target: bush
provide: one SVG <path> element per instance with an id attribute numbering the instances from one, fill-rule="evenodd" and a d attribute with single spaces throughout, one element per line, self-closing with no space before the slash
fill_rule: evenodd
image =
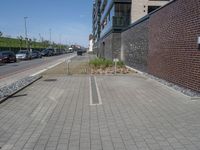
<path id="1" fill-rule="evenodd" d="M 90 61 L 89 64 L 94 68 L 100 69 L 99 68 L 105 69 L 105 68 L 114 66 L 114 62 L 111 60 L 101 58 L 97 58 L 95 59 Z M 117 66 L 122 67 L 124 67 L 124 62 L 120 61 L 117 63 Z"/>
<path id="2" fill-rule="evenodd" d="M 126 66 L 125 65 L 123 61 L 119 61 L 118 63 L 117 61 L 117 66 L 122 67 Z"/>

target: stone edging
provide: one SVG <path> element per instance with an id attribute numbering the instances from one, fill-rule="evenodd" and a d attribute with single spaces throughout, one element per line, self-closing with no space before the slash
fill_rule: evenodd
<path id="1" fill-rule="evenodd" d="M 15 82 L 9 85 L 5 86 L 1 88 L 0 89 L 0 103 L 2 103 L 6 100 L 12 96 L 25 88 L 38 80 L 42 78 L 42 76 L 40 75 L 38 76 L 29 76 Z"/>
<path id="2" fill-rule="evenodd" d="M 143 76 L 148 78 L 149 79 L 153 80 L 162 85 L 166 87 L 171 90 L 173 90 L 183 95 L 188 97 L 189 99 L 194 100 L 200 100 L 200 93 L 196 92 L 191 90 L 177 85 L 173 83 L 171 83 L 167 81 L 154 76 L 144 72 L 138 70 L 129 66 L 126 66 L 127 68 L 136 72 Z"/>

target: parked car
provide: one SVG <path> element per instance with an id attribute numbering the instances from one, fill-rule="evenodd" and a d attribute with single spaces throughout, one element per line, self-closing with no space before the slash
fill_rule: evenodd
<path id="1" fill-rule="evenodd" d="M 10 51 L 3 51 L 1 52 L 0 53 L 0 63 L 5 63 L 16 62 L 17 60 L 15 55 L 14 52 Z"/>
<path id="2" fill-rule="evenodd" d="M 70 47 L 68 50 L 68 53 L 73 53 L 74 51 L 74 49 Z"/>
<path id="3" fill-rule="evenodd" d="M 52 49 L 46 49 L 41 52 L 42 56 L 53 56 L 54 54 L 54 50 Z"/>
<path id="4" fill-rule="evenodd" d="M 42 56 L 41 52 L 35 50 L 33 51 L 32 52 L 32 59 L 38 58 L 42 58 Z"/>
<path id="5" fill-rule="evenodd" d="M 19 60 L 28 60 L 32 59 L 32 56 L 29 50 L 21 50 L 16 54 L 16 58 Z"/>
<path id="6" fill-rule="evenodd" d="M 83 50 L 81 49 L 77 49 L 77 54 L 78 56 L 82 56 L 83 52 Z"/>

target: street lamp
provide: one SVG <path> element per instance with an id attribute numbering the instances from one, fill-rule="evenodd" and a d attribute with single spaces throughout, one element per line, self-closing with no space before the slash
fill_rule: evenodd
<path id="1" fill-rule="evenodd" d="M 27 30 L 27 21 L 28 17 L 24 17 L 25 29 L 25 33 L 26 43 L 26 47 L 28 51 L 28 43 L 27 39 L 28 41 Z"/>
<path id="2" fill-rule="evenodd" d="M 50 27 L 49 31 L 50 35 L 50 47 L 51 45 L 51 31 L 52 31 Z"/>

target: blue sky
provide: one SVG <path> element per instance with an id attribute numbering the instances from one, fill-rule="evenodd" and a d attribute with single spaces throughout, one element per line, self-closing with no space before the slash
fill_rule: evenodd
<path id="1" fill-rule="evenodd" d="M 86 46 L 88 45 L 88 37 L 92 30 L 92 0 L 1 0 L 0 5 L 0 29 L 5 35 L 9 35 L 15 37 L 20 35 L 24 36 L 24 18 L 25 16 L 29 17 L 27 21 L 28 31 L 28 36 L 32 38 L 37 38 L 39 41 L 39 33 L 44 39 L 49 40 L 49 29 L 53 30 L 52 31 L 52 40 L 56 42 L 60 41 L 64 44 L 68 43 L 75 43 L 80 44 Z"/>

